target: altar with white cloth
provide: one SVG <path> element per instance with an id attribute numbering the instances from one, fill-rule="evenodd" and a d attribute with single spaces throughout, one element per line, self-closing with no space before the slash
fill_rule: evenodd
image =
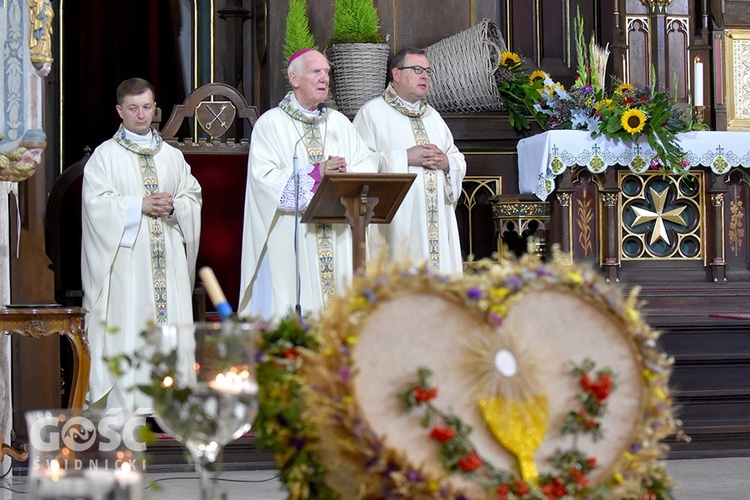
<path id="1" fill-rule="evenodd" d="M 678 139 L 689 163 L 687 175 L 665 174 L 650 164 L 655 153 L 644 136 L 634 142 L 600 136 L 593 138 L 587 131 L 553 130 L 520 140 L 518 144 L 519 193 L 532 195 L 549 205 L 550 221 L 548 243 L 557 245 L 574 260 L 588 260 L 600 266 L 610 279 L 681 279 L 691 281 L 750 281 L 749 259 L 748 218 L 750 175 L 750 133 L 705 131 L 678 134 Z"/>
<path id="2" fill-rule="evenodd" d="M 655 153 L 644 135 L 637 141 L 626 141 L 601 135 L 593 139 L 588 131 L 552 130 L 520 140 L 517 147 L 519 175 L 519 193 L 534 193 L 544 201 L 555 188 L 555 178 L 568 168 L 576 166 L 586 167 L 590 172 L 597 174 L 614 165 L 627 166 L 632 172 L 640 174 L 650 170 L 650 161 Z M 707 131 L 680 133 L 677 137 L 691 167 L 699 166 L 708 167 L 716 174 L 726 174 L 731 168 L 740 167 L 750 168 L 750 135 L 746 132 Z"/>

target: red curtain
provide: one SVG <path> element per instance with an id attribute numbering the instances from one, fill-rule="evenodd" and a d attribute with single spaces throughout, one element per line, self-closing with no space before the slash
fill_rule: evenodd
<path id="1" fill-rule="evenodd" d="M 140 77 L 149 80 L 155 87 L 157 104 L 167 119 L 173 106 L 183 102 L 185 94 L 177 37 L 181 29 L 178 0 L 68 0 L 62 3 L 63 83 L 63 133 L 64 149 L 63 168 L 81 158 L 84 146 L 95 147 L 114 134 L 121 121 L 115 110 L 117 85 L 129 77 Z"/>

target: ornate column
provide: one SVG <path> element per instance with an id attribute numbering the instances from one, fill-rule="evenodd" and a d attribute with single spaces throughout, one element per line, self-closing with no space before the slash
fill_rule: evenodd
<path id="1" fill-rule="evenodd" d="M 33 177 L 46 144 L 46 137 L 42 128 L 44 78 L 49 74 L 53 60 L 51 50 L 52 22 L 54 14 L 50 0 L 5 0 L 0 3 L 0 43 L 3 72 L 0 78 L 0 114 L 0 227 L 0 305 L 12 303 L 16 296 L 11 297 L 11 264 L 16 275 L 24 275 L 30 281 L 43 280 L 46 275 L 51 286 L 51 273 L 45 273 L 44 268 L 26 269 L 16 268 L 15 263 L 33 254 L 44 255 L 43 236 L 40 243 L 38 235 L 43 232 L 44 207 L 46 202 L 46 188 L 44 175 Z M 0 385 L 0 437 L 5 443 L 9 441 L 11 406 L 9 382 Z M 0 380 L 11 380 L 10 363 L 10 338 L 4 335 L 0 339 Z M 10 466 L 10 458 L 2 461 L 2 473 Z M 27 233 L 32 226 L 40 229 L 33 237 Z M 17 202 L 9 207 L 11 200 Z M 17 221 L 16 213 L 21 215 Z"/>
<path id="2" fill-rule="evenodd" d="M 619 221 L 619 213 L 618 206 L 619 192 L 615 191 L 601 191 L 600 193 L 605 215 L 603 222 L 605 226 L 602 231 L 607 239 L 604 242 L 604 253 L 601 264 L 607 281 L 617 281 L 617 271 L 620 265 L 618 233 Z"/>
<path id="3" fill-rule="evenodd" d="M 555 195 L 560 207 L 560 215 L 559 219 L 560 237 L 559 243 L 561 258 L 565 259 L 564 262 L 573 263 L 572 244 L 572 205 L 571 203 L 573 195 L 572 191 L 565 191 L 558 189 Z"/>
<path id="4" fill-rule="evenodd" d="M 710 177 L 712 181 L 709 189 L 710 201 L 710 205 L 706 207 L 707 211 L 706 216 L 707 220 L 711 221 L 712 230 L 707 231 L 707 238 L 711 239 L 710 244 L 706 243 L 706 249 L 711 252 L 708 256 L 708 263 L 713 281 L 718 282 L 726 282 L 725 237 L 726 237 L 724 215 L 724 202 L 726 194 L 728 190 L 726 180 L 727 175 L 718 175 L 710 173 Z"/>
<path id="5" fill-rule="evenodd" d="M 621 81 L 626 81 L 626 61 L 628 48 L 624 31 L 622 25 L 622 10 L 620 4 L 621 0 L 614 0 L 612 43 L 610 45 L 614 70 L 614 75 L 618 77 Z"/>
<path id="6" fill-rule="evenodd" d="M 656 84 L 669 88 L 671 74 L 669 70 L 667 31 L 666 20 L 667 8 L 672 0 L 641 0 L 643 4 L 648 7 L 649 27 L 649 49 L 650 47 L 649 59 L 655 71 Z"/>

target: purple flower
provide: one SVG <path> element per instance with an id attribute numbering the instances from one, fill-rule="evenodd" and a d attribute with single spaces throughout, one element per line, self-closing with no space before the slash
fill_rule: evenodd
<path id="1" fill-rule="evenodd" d="M 377 297 L 376 293 L 372 290 L 366 290 L 362 292 L 362 296 L 370 303 L 372 304 L 376 302 L 377 298 Z"/>
<path id="2" fill-rule="evenodd" d="M 509 278 L 507 284 L 508 282 L 509 287 L 520 288 L 522 285 L 520 279 L 514 276 Z"/>
<path id="3" fill-rule="evenodd" d="M 537 274 L 540 276 L 547 277 L 545 276 L 550 276 L 551 273 L 550 272 L 546 267 L 542 266 L 541 266 L 537 268 Z"/>
<path id="4" fill-rule="evenodd" d="M 339 375 L 343 382 L 347 384 L 351 376 L 351 368 L 348 366 L 342 366 L 339 371 Z"/>
<path id="5" fill-rule="evenodd" d="M 483 293 L 481 289 L 472 287 L 474 288 L 470 288 L 467 292 L 468 297 L 471 299 L 475 300 L 480 299 L 483 295 Z"/>
<path id="6" fill-rule="evenodd" d="M 418 472 L 413 470 L 409 470 L 406 474 L 406 478 L 411 482 L 418 482 L 422 480 L 422 476 Z"/>

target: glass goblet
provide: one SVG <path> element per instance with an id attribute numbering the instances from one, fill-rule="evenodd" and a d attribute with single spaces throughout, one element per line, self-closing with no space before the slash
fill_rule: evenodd
<path id="1" fill-rule="evenodd" d="M 257 398 L 258 390 L 254 364 L 257 327 L 251 323 L 223 322 L 155 326 L 147 332 L 148 360 L 151 370 L 150 383 L 139 387 L 153 398 L 155 417 L 160 426 L 186 447 L 192 458 L 200 478 L 202 500 L 211 500 L 217 496 L 216 480 L 219 472 L 217 460 L 223 446 L 238 438 L 250 429 L 258 411 Z"/>

